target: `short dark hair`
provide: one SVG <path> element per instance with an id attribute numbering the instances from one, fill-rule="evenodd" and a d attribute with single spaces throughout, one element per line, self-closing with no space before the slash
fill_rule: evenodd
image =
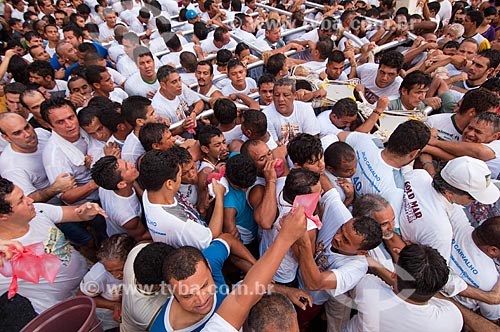
<path id="1" fill-rule="evenodd" d="M 497 68 L 497 67 L 500 63 L 500 51 L 493 49 L 487 49 L 482 51 L 478 54 L 479 56 L 487 58 L 489 61 L 488 65 L 488 69 L 491 68 Z"/>
<path id="2" fill-rule="evenodd" d="M 50 117 L 49 119 L 49 114 L 51 110 L 67 106 L 76 114 L 76 110 L 74 105 L 68 100 L 64 98 L 60 97 L 56 97 L 54 98 L 48 99 L 42 102 L 41 106 L 40 107 L 40 111 L 42 119 L 48 123 L 51 124 Z"/>
<path id="3" fill-rule="evenodd" d="M 147 245 L 139 251 L 133 263 L 133 269 L 137 282 L 142 285 L 155 285 L 160 284 L 163 280 L 163 275 L 162 271 L 165 258 L 175 249 L 171 246 L 161 242 L 154 242 Z"/>
<path id="4" fill-rule="evenodd" d="M 266 116 L 262 111 L 249 109 L 245 111 L 242 115 L 243 121 L 242 125 L 246 128 L 250 130 L 259 137 L 261 137 L 265 135 L 267 131 L 267 120 Z"/>
<path id="5" fill-rule="evenodd" d="M 214 32 L 214 33 L 213 37 L 215 41 L 222 42 L 223 40 L 223 36 L 224 34 L 229 32 L 227 28 L 223 27 L 217 27 Z"/>
<path id="6" fill-rule="evenodd" d="M 448 281 L 449 269 L 445 260 L 437 250 L 425 245 L 413 244 L 406 246 L 402 249 L 396 266 L 397 278 L 397 291 L 411 300 L 420 303 L 426 302 L 436 294 Z M 411 294 L 406 293 L 411 291 Z"/>
<path id="7" fill-rule="evenodd" d="M 159 123 L 148 123 L 141 127 L 139 134 L 139 140 L 146 151 L 153 150 L 153 144 L 159 144 L 165 132 L 169 130 L 169 127 L 165 123 L 161 122 Z"/>
<path id="8" fill-rule="evenodd" d="M 235 50 L 235 54 L 239 56 L 244 50 L 249 49 L 251 48 L 246 44 L 243 42 L 241 42 L 237 44 Z"/>
<path id="9" fill-rule="evenodd" d="M 112 133 L 116 133 L 118 130 L 118 126 L 120 123 L 124 123 L 126 121 L 123 115 L 112 108 L 104 108 L 103 110 L 102 108 L 99 118 L 100 122 L 101 120 L 102 125 L 109 129 Z"/>
<path id="10" fill-rule="evenodd" d="M 396 68 L 398 72 L 401 70 L 404 62 L 404 57 L 400 52 L 394 51 L 388 51 L 383 54 L 380 60 L 379 65 L 379 66 L 384 65 L 391 68 Z"/>
<path id="11" fill-rule="evenodd" d="M 97 47 L 91 43 L 89 43 L 83 42 L 85 43 L 80 43 L 78 46 L 78 51 L 82 53 L 86 53 L 90 52 L 94 53 L 98 53 L 97 51 Z"/>
<path id="12" fill-rule="evenodd" d="M 443 49 L 443 50 L 447 48 L 449 48 L 458 49 L 460 45 L 457 41 L 448 41 L 448 42 L 444 44 Z"/>
<path id="13" fill-rule="evenodd" d="M 177 70 L 173 67 L 169 65 L 164 65 L 159 68 L 157 72 L 157 78 L 159 82 L 165 82 L 165 81 L 168 77 L 170 75 L 174 73 L 178 73 Z"/>
<path id="14" fill-rule="evenodd" d="M 430 130 L 423 122 L 416 120 L 409 120 L 399 125 L 390 136 L 386 146 L 387 150 L 399 156 L 404 156 L 415 150 L 423 149 L 427 144 L 430 138 Z"/>
<path id="15" fill-rule="evenodd" d="M 209 72 L 211 76 L 213 73 L 213 66 L 211 62 L 207 60 L 202 60 L 197 63 L 197 67 L 200 66 L 208 66 L 209 68 Z"/>
<path id="16" fill-rule="evenodd" d="M 198 139 L 201 147 L 202 146 L 209 147 L 211 141 L 213 137 L 222 136 L 224 136 L 223 135 L 222 131 L 218 128 L 212 125 L 207 125 L 209 126 L 202 127 L 198 133 Z"/>
<path id="17" fill-rule="evenodd" d="M 280 293 L 272 293 L 270 294 L 265 294 L 258 303 L 253 306 L 246 321 L 246 325 L 250 331 L 269 331 L 268 328 L 272 327 L 274 331 L 289 331 L 293 330 L 296 313 L 294 306 L 286 296 Z"/>
<path id="18" fill-rule="evenodd" d="M 192 156 L 187 149 L 183 148 L 184 147 L 176 146 L 174 145 L 169 151 L 177 157 L 180 165 L 186 164 L 187 163 L 193 160 L 193 158 Z"/>
<path id="19" fill-rule="evenodd" d="M 246 69 L 245 65 L 239 60 L 234 58 L 233 58 L 231 59 L 230 59 L 227 65 L 227 71 L 229 74 L 229 71 L 236 67 L 241 66 L 245 68 Z"/>
<path id="20" fill-rule="evenodd" d="M 53 81 L 55 77 L 55 72 L 54 70 L 48 61 L 40 60 L 35 60 L 27 66 L 27 72 L 30 73 L 36 73 L 36 74 L 41 76 L 42 77 L 50 76 Z"/>
<path id="21" fill-rule="evenodd" d="M 257 83 L 259 90 L 261 86 L 261 85 L 267 83 L 273 83 L 273 85 L 276 81 L 275 76 L 271 74 L 267 73 L 265 74 L 263 74 L 259 79 Z"/>
<path id="22" fill-rule="evenodd" d="M 163 16 L 157 16 L 155 22 L 156 22 L 156 26 L 158 30 L 159 33 L 162 34 L 166 32 L 171 32 L 172 28 L 171 22 L 165 17 Z"/>
<path id="23" fill-rule="evenodd" d="M 3 214 L 8 214 L 12 212 L 12 208 L 11 204 L 7 201 L 5 196 L 11 194 L 14 189 L 14 184 L 10 181 L 4 178 L 0 178 L 0 213 Z"/>
<path id="24" fill-rule="evenodd" d="M 218 66 L 227 66 L 229 62 L 233 57 L 232 52 L 226 49 L 219 49 L 221 50 L 217 51 L 216 58 L 216 62 Z"/>
<path id="25" fill-rule="evenodd" d="M 100 113 L 100 109 L 98 107 L 92 106 L 87 106 L 79 111 L 77 116 L 80 126 L 85 127 L 90 125 L 95 118 L 99 119 L 98 114 Z"/>
<path id="26" fill-rule="evenodd" d="M 500 104 L 500 100 L 496 94 L 486 89 L 482 88 L 467 91 L 463 97 L 461 104 L 457 113 L 464 114 L 471 109 L 474 109 L 476 113 L 480 113 L 485 112 L 493 108 L 497 108 Z"/>
<path id="27" fill-rule="evenodd" d="M 178 36 L 173 32 L 166 32 L 162 34 L 162 38 L 163 38 L 167 47 L 173 50 L 179 50 L 177 49 L 181 48 L 181 42 Z"/>
<path id="28" fill-rule="evenodd" d="M 123 179 L 119 171 L 117 170 L 118 166 L 118 159 L 114 156 L 104 156 L 94 163 L 91 169 L 91 176 L 97 185 L 107 190 L 114 190 L 118 189 L 117 186 Z"/>
<path id="29" fill-rule="evenodd" d="M 351 161 L 355 159 L 355 152 L 353 148 L 348 144 L 344 142 L 333 142 L 324 152 L 324 157 L 325 165 L 330 167 L 334 169 L 340 169 L 342 161 L 346 160 L 347 161 Z"/>
<path id="30" fill-rule="evenodd" d="M 232 184 L 244 189 L 248 188 L 254 184 L 256 180 L 257 174 L 257 170 L 255 165 L 252 159 L 247 155 L 242 154 L 238 154 L 228 159 L 226 163 L 226 170 L 225 175 Z"/>
<path id="31" fill-rule="evenodd" d="M 358 107 L 356 102 L 352 99 L 347 97 L 348 98 L 343 98 L 338 101 L 335 104 L 332 108 L 331 113 L 336 114 L 337 118 L 341 118 L 345 116 L 353 116 L 357 114 L 358 112 Z"/>
<path id="32" fill-rule="evenodd" d="M 197 264 L 202 261 L 208 269 L 209 267 L 208 262 L 199 249 L 189 246 L 185 246 L 174 250 L 165 258 L 163 266 L 163 276 L 165 281 L 169 284 L 171 279 L 177 280 L 179 281 L 184 280 L 195 274 Z"/>
<path id="33" fill-rule="evenodd" d="M 319 53 L 320 59 L 327 59 L 330 55 L 332 51 L 334 45 L 332 39 L 327 37 L 321 37 L 317 43 L 316 44 L 316 49 Z"/>
<path id="34" fill-rule="evenodd" d="M 376 248 L 382 241 L 382 231 L 379 223 L 373 219 L 366 216 L 356 217 L 353 223 L 353 227 L 356 233 L 363 236 L 364 238 L 358 250 L 370 250 Z"/>
<path id="35" fill-rule="evenodd" d="M 346 58 L 343 52 L 338 50 L 333 50 L 331 54 L 329 55 L 328 60 L 328 64 L 333 63 L 344 63 Z"/>
<path id="36" fill-rule="evenodd" d="M 312 192 L 311 187 L 317 184 L 319 180 L 320 176 L 319 174 L 304 168 L 293 168 L 290 172 L 286 178 L 284 187 L 283 188 L 283 197 L 286 202 L 292 204 L 296 196 L 299 195 L 309 194 Z"/>
<path id="37" fill-rule="evenodd" d="M 483 88 L 490 90 L 492 92 L 499 92 L 500 90 L 500 78 L 496 77 L 492 77 L 485 81 L 480 87 Z"/>
<path id="38" fill-rule="evenodd" d="M 229 99 L 225 98 L 220 98 L 215 101 L 213 108 L 214 110 L 214 115 L 217 120 L 222 124 L 230 124 L 234 122 L 237 117 L 237 108 L 233 101 Z"/>
<path id="39" fill-rule="evenodd" d="M 277 53 L 277 54 L 272 55 L 268 60 L 266 65 L 265 66 L 266 71 L 274 76 L 276 76 L 282 69 L 286 61 L 286 57 L 285 55 L 281 53 Z"/>
<path id="40" fill-rule="evenodd" d="M 470 18 L 471 22 L 474 22 L 476 26 L 476 28 L 480 26 L 484 20 L 484 16 L 482 12 L 477 10 L 475 10 L 467 12 L 466 16 L 467 16 Z"/>
<path id="41" fill-rule="evenodd" d="M 293 163 L 296 163 L 300 166 L 302 166 L 315 158 L 321 158 L 323 155 L 323 150 L 322 145 L 320 139 L 312 135 L 305 133 L 300 133 L 291 139 L 288 144 L 287 147 L 288 154 Z"/>
<path id="42" fill-rule="evenodd" d="M 146 117 L 149 105 L 151 105 L 151 101 L 147 98 L 142 96 L 131 96 L 123 100 L 121 110 L 122 114 L 130 125 L 135 128 L 137 126 L 136 121 L 138 119 L 145 119 Z"/>
<path id="43" fill-rule="evenodd" d="M 140 170 L 139 181 L 144 189 L 154 192 L 159 191 L 167 180 L 175 180 L 178 172 L 179 172 L 179 163 L 175 155 L 168 151 L 156 150 L 152 150 L 145 153 L 140 164 Z"/>
<path id="44" fill-rule="evenodd" d="M 406 76 L 403 80 L 400 86 L 399 91 L 402 91 L 403 88 L 409 91 L 415 87 L 418 86 L 422 86 L 427 87 L 431 84 L 431 80 L 430 76 L 421 71 L 414 71 Z"/>
<path id="45" fill-rule="evenodd" d="M 209 30 L 205 23 L 198 21 L 193 24 L 194 34 L 200 41 L 206 39 L 208 35 Z"/>
<path id="46" fill-rule="evenodd" d="M 26 86 L 23 84 L 18 82 L 14 82 L 12 83 L 6 84 L 4 88 L 4 94 L 8 94 L 6 93 L 13 94 L 17 94 L 21 95 L 26 89 Z"/>
<path id="47" fill-rule="evenodd" d="M 325 17 L 320 24 L 319 29 L 323 31 L 335 31 L 338 23 L 333 17 Z"/>
<path id="48" fill-rule="evenodd" d="M 196 71 L 197 63 L 197 59 L 195 54 L 189 51 L 182 51 L 179 57 L 180 63 L 183 68 L 186 72 L 190 73 L 194 73 Z"/>
<path id="49" fill-rule="evenodd" d="M 105 73 L 108 70 L 104 67 L 96 65 L 92 65 L 87 67 L 87 70 L 86 75 L 88 83 L 93 86 L 94 83 L 100 83 L 102 79 L 101 77 L 101 73 Z"/>
<path id="50" fill-rule="evenodd" d="M 151 59 L 155 59 L 154 58 L 152 54 L 148 48 L 144 46 L 139 46 L 135 48 L 133 52 L 134 60 L 136 63 L 139 57 L 149 56 Z"/>
<path id="51" fill-rule="evenodd" d="M 499 241 L 500 237 L 500 217 L 493 217 L 486 220 L 477 227 L 473 232 L 476 236 L 480 245 L 494 246 L 500 249 Z"/>

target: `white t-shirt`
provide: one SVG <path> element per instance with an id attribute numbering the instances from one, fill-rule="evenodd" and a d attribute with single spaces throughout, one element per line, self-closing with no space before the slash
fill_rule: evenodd
<path id="1" fill-rule="evenodd" d="M 49 284 L 46 279 L 40 278 L 39 283 L 35 284 L 18 278 L 18 288 L 17 293 L 29 299 L 37 313 L 40 313 L 52 306 L 75 295 L 78 286 L 88 269 L 86 261 L 80 253 L 74 249 L 66 239 L 64 235 L 54 224 L 61 221 L 63 214 L 61 207 L 46 204 L 34 203 L 36 215 L 30 222 L 28 232 L 20 238 L 14 239 L 20 242 L 25 246 L 42 242 L 45 249 L 45 253 L 53 254 L 57 256 L 61 262 L 60 267 L 55 280 L 53 284 Z M 0 274 L 0 293 L 5 293 L 10 285 L 11 279 Z"/>
<path id="2" fill-rule="evenodd" d="M 476 288 L 486 291 L 490 291 L 497 282 L 499 274 L 496 268 L 495 262 L 481 250 L 477 246 L 474 242 L 472 236 L 474 229 L 467 220 L 461 219 L 452 222 L 453 234 L 450 265 L 451 272 L 460 277 L 468 284 Z M 500 305 L 491 305 L 468 298 L 456 295 L 455 299 L 463 305 L 470 309 L 475 310 L 480 309 L 482 315 L 489 320 L 497 320 L 500 316 Z"/>
<path id="3" fill-rule="evenodd" d="M 380 141 L 371 135 L 357 132 L 351 132 L 347 137 L 345 142 L 349 144 L 355 151 L 357 159 L 357 166 L 355 174 L 352 178 L 354 185 L 355 192 L 358 197 L 366 194 L 377 194 L 383 196 L 391 205 L 394 210 L 396 218 L 394 227 L 399 228 L 399 222 L 398 217 L 401 211 L 404 185 L 404 180 L 401 169 L 396 168 L 391 166 L 385 162 L 381 155 L 382 150 L 379 146 Z"/>
<path id="4" fill-rule="evenodd" d="M 116 70 L 115 69 L 106 67 L 106 69 L 111 76 L 115 86 L 119 86 L 123 84 L 126 80 L 126 78 Z"/>
<path id="5" fill-rule="evenodd" d="M 156 316 L 167 299 L 170 293 L 165 289 L 152 294 L 145 293 L 137 288 L 135 281 L 135 275 L 133 267 L 134 262 L 139 252 L 150 243 L 140 243 L 131 250 L 124 265 L 123 276 L 123 286 L 126 291 L 123 292 L 122 303 L 122 322 L 120 328 L 122 332 L 143 332 L 147 330 L 151 322 Z"/>
<path id="6" fill-rule="evenodd" d="M 416 331 L 437 332 L 460 332 L 464 321 L 458 308 L 450 302 L 435 298 L 431 298 L 426 305 L 417 305 L 406 302 L 395 294 L 393 290 L 379 278 L 373 275 L 367 275 L 356 285 L 356 295 L 354 300 L 357 305 L 358 313 L 342 329 L 343 332 L 373 332 L 377 331 L 392 332 L 412 332 Z"/>
<path id="7" fill-rule="evenodd" d="M 462 131 L 458 127 L 454 119 L 456 115 L 455 113 L 445 113 L 433 115 L 428 117 L 427 122 L 431 127 L 438 129 L 438 135 L 440 139 L 447 141 L 461 141 L 462 137 Z"/>
<path id="8" fill-rule="evenodd" d="M 200 45 L 203 53 L 215 53 L 222 49 L 226 49 L 231 50 L 235 48 L 237 44 L 236 41 L 235 41 L 231 38 L 229 43 L 220 48 L 216 47 L 213 42 L 215 40 L 212 38 L 208 38 L 200 42 Z"/>
<path id="9" fill-rule="evenodd" d="M 262 257 L 275 240 L 279 233 L 277 229 L 280 219 L 292 209 L 292 205 L 285 201 L 281 192 L 278 196 L 277 207 L 278 205 L 279 214 L 271 229 L 268 230 L 262 229 L 262 237 L 259 250 Z M 273 278 L 274 281 L 281 283 L 290 283 L 295 279 L 299 265 L 298 260 L 293 253 L 291 247 L 287 252 Z M 307 231 L 312 230 L 317 228 L 316 224 L 312 221 L 308 219 L 307 222 Z"/>
<path id="10" fill-rule="evenodd" d="M 223 318 L 216 313 L 210 318 L 210 319 L 205 326 L 201 331 L 202 332 L 238 332 L 238 330 L 236 329 Z"/>
<path id="11" fill-rule="evenodd" d="M 120 301 L 122 292 L 122 281 L 115 278 L 112 274 L 107 271 L 101 262 L 98 262 L 93 265 L 89 272 L 85 275 L 80 284 L 80 289 L 82 293 L 90 297 L 102 296 L 105 300 L 117 302 Z"/>
<path id="12" fill-rule="evenodd" d="M 432 178 L 425 170 L 414 170 L 405 174 L 405 188 L 403 200 L 403 206 L 399 219 L 400 223 L 401 233 L 404 239 L 417 244 L 427 245 L 439 251 L 444 258 L 449 261 L 451 247 L 452 231 L 450 220 L 455 208 L 458 208 L 447 201 L 444 196 L 438 193 L 432 186 Z"/>
<path id="13" fill-rule="evenodd" d="M 136 72 L 136 73 L 129 77 L 125 84 L 125 89 L 126 93 L 130 96 L 141 96 L 146 97 L 151 92 L 156 92 L 161 87 L 157 79 L 152 83 L 145 81 L 141 76 L 140 72 Z"/>
<path id="14" fill-rule="evenodd" d="M 372 102 L 369 97 L 369 91 L 370 91 L 378 98 L 383 96 L 387 96 L 391 100 L 399 98 L 399 88 L 402 81 L 401 77 L 396 77 L 394 81 L 386 87 L 382 88 L 378 87 L 375 82 L 379 66 L 378 64 L 371 63 L 367 63 L 362 65 L 357 68 L 357 76 L 361 79 L 361 84 L 365 86 L 368 91 L 366 91 L 366 96 L 369 101 Z"/>
<path id="15" fill-rule="evenodd" d="M 99 41 L 104 42 L 102 41 L 108 40 L 109 42 L 109 38 L 112 37 L 114 38 L 114 28 L 109 28 L 106 23 L 105 21 L 98 26 L 99 30 L 99 38 L 98 36 Z"/>
<path id="16" fill-rule="evenodd" d="M 238 139 L 242 140 L 241 139 L 243 135 L 241 128 L 241 125 L 236 125 L 234 128 L 228 131 L 223 132 L 223 135 L 226 140 L 226 144 L 229 145 L 233 140 Z"/>
<path id="17" fill-rule="evenodd" d="M 336 135 L 342 131 L 342 130 L 337 127 L 331 122 L 330 117 L 331 111 L 326 110 L 320 113 L 317 117 L 320 127 L 320 138 L 322 138 L 327 135 L 332 134 Z"/>
<path id="18" fill-rule="evenodd" d="M 65 97 L 67 93 L 67 82 L 65 81 L 56 79 L 54 88 L 46 90 L 52 97 Z"/>
<path id="19" fill-rule="evenodd" d="M 498 179 L 500 174 L 500 140 L 496 140 L 489 143 L 485 144 L 484 144 L 494 151 L 495 155 L 495 158 L 491 159 L 492 160 L 485 161 L 487 165 L 492 173 L 492 178 L 494 179 Z"/>
<path id="20" fill-rule="evenodd" d="M 290 139 L 300 133 L 307 133 L 313 135 L 319 134 L 320 130 L 320 126 L 317 120 L 313 109 L 310 104 L 298 101 L 294 101 L 294 109 L 291 115 L 287 117 L 280 114 L 276 109 L 274 103 L 265 108 L 263 111 L 267 118 L 268 126 L 268 130 L 272 136 L 276 138 L 284 144 L 287 144 Z"/>
<path id="21" fill-rule="evenodd" d="M 127 78 L 139 71 L 139 70 L 136 64 L 129 56 L 125 54 L 117 58 L 116 64 L 116 68 L 118 72 Z"/>
<path id="22" fill-rule="evenodd" d="M 0 156 L 0 173 L 2 177 L 9 180 L 21 188 L 26 196 L 38 190 L 44 189 L 50 185 L 47 175 L 43 166 L 43 151 L 50 135 L 50 132 L 40 128 L 35 128 L 38 138 L 38 148 L 36 152 L 32 153 L 21 153 L 13 151 L 10 144 L 6 147 Z"/>
<path id="23" fill-rule="evenodd" d="M 221 91 L 224 96 L 229 96 L 230 94 L 237 93 L 248 95 L 250 94 L 250 89 L 256 89 L 257 87 L 255 80 L 249 77 L 245 77 L 246 84 L 246 88 L 243 90 L 239 90 L 235 89 L 231 82 L 228 84 L 224 85 L 224 86 Z"/>
<path id="24" fill-rule="evenodd" d="M 143 194 L 143 200 L 144 210 L 147 222 L 147 226 L 151 234 L 153 241 L 158 242 L 163 242 L 176 248 L 189 245 L 197 248 L 201 250 L 207 248 L 212 240 L 212 234 L 210 230 L 204 223 L 200 223 L 199 216 L 194 215 L 195 210 L 187 212 L 180 205 L 176 197 L 173 205 L 164 205 L 149 203 L 147 189 Z"/>
<path id="25" fill-rule="evenodd" d="M 193 91 L 187 87 L 183 85 L 182 89 L 182 93 L 180 96 L 176 96 L 172 101 L 163 96 L 159 90 L 152 99 L 152 105 L 156 113 L 160 116 L 164 118 L 168 119 L 173 123 L 184 120 L 189 113 L 189 106 L 190 106 L 200 100 L 199 96 Z"/>
<path id="26" fill-rule="evenodd" d="M 127 137 L 123 145 L 121 155 L 122 159 L 127 162 L 132 162 L 135 164 L 137 160 L 142 154 L 146 152 L 138 138 L 132 131 Z"/>
<path id="27" fill-rule="evenodd" d="M 117 88 L 115 87 L 113 91 L 109 93 L 109 99 L 115 102 L 122 103 L 124 99 L 128 98 L 128 94 L 123 90 L 121 88 Z"/>
<path id="28" fill-rule="evenodd" d="M 108 218 L 106 218 L 107 231 L 108 237 L 117 234 L 128 233 L 124 225 L 128 222 L 137 217 L 141 218 L 142 214 L 142 208 L 134 188 L 132 194 L 128 197 L 123 197 L 118 195 L 112 190 L 107 190 L 99 187 L 99 196 L 102 207 L 106 212 Z"/>

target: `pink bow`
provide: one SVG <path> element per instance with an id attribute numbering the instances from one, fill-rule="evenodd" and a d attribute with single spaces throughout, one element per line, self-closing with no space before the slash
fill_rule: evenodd
<path id="1" fill-rule="evenodd" d="M 44 251 L 44 244 L 40 242 L 31 245 L 25 246 L 22 251 L 17 250 L 14 246 L 9 247 L 13 254 L 10 260 L 1 257 L 3 265 L 0 269 L 0 273 L 6 277 L 12 277 L 12 280 L 8 290 L 8 299 L 11 299 L 17 292 L 18 288 L 17 279 L 19 278 L 33 283 L 38 285 L 40 276 L 47 280 L 51 284 L 54 282 L 60 267 L 61 262 L 58 257 L 52 254 L 46 254 Z"/>
<path id="2" fill-rule="evenodd" d="M 207 175 L 207 185 L 212 183 L 212 179 L 217 179 L 215 180 L 220 181 L 221 179 L 225 174 L 225 170 L 226 170 L 225 166 L 221 166 L 219 172 L 216 172 L 214 171 Z"/>
<path id="3" fill-rule="evenodd" d="M 313 215 L 320 198 L 320 193 L 318 192 L 316 193 L 307 194 L 301 195 L 297 195 L 294 200 L 293 205 L 291 212 L 293 213 L 295 209 L 300 206 L 304 207 L 304 211 L 307 218 L 314 222 L 320 230 L 322 226 L 322 223 L 318 215 Z"/>

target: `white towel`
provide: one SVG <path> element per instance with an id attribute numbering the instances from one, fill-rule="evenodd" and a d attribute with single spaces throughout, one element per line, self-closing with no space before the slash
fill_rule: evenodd
<path id="1" fill-rule="evenodd" d="M 63 138 L 54 131 L 52 131 L 52 137 L 51 141 L 60 147 L 62 152 L 70 161 L 70 162 L 76 166 L 85 166 L 85 155 L 72 143 Z M 84 130 L 80 128 L 80 133 L 81 137 L 85 140 L 88 145 L 89 143 L 89 136 Z"/>

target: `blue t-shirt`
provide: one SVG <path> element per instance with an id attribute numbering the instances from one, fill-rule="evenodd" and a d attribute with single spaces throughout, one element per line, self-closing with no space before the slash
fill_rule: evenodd
<path id="1" fill-rule="evenodd" d="M 207 322 L 216 311 L 225 298 L 230 292 L 229 288 L 226 284 L 222 271 L 225 260 L 229 257 L 230 251 L 226 242 L 220 239 L 215 239 L 202 253 L 209 263 L 216 288 L 214 306 L 208 315 L 203 318 L 202 320 L 190 327 L 185 329 L 194 332 L 198 332 L 202 330 Z M 165 320 L 168 320 L 171 301 L 174 299 L 172 295 L 167 300 L 151 325 L 149 332 L 166 332 L 173 331 L 170 326 L 170 323 L 166 324 Z"/>
<path id="2" fill-rule="evenodd" d="M 236 226 L 238 230 L 240 237 L 241 242 L 246 245 L 251 243 L 255 238 L 257 234 L 258 227 L 254 220 L 253 210 L 248 203 L 246 197 L 246 192 L 242 190 L 238 190 L 234 188 L 229 183 L 229 192 L 225 195 L 224 200 L 224 208 L 233 208 L 237 211 L 236 216 Z"/>

